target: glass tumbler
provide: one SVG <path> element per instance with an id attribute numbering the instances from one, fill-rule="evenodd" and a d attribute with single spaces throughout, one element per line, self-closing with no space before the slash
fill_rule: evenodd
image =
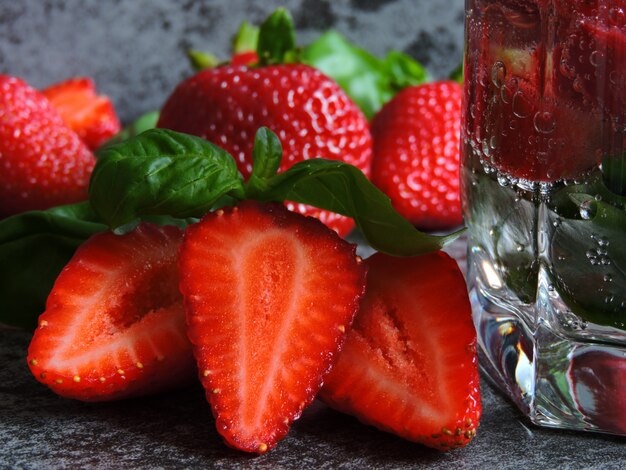
<path id="1" fill-rule="evenodd" d="M 536 425 L 626 435 L 626 0 L 466 0 L 464 113 L 463 117 L 461 178 L 464 216 L 468 230 L 468 278 L 483 370 Z"/>

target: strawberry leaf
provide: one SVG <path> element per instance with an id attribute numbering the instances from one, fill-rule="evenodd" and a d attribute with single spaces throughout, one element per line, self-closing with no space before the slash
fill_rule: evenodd
<path id="1" fill-rule="evenodd" d="M 423 66 L 405 54 L 392 50 L 383 61 L 348 41 L 344 36 L 334 31 L 329 31 L 304 48 L 302 52 L 302 62 L 317 68 L 336 81 L 365 114 L 368 119 L 372 118 L 377 111 L 401 89 L 407 86 L 421 84 L 428 80 L 428 76 Z"/>
<path id="2" fill-rule="evenodd" d="M 233 158 L 224 150 L 200 138 L 163 129 L 154 129 L 116 145 L 108 147 L 99 152 L 99 158 L 91 178 L 89 192 L 90 201 L 98 216 L 112 228 L 116 228 L 147 215 L 168 215 L 178 218 L 200 216 L 209 211 L 223 196 L 230 196 L 240 200 L 243 196 L 243 183 Z"/>
<path id="3" fill-rule="evenodd" d="M 274 13 L 267 18 L 261 26 L 259 32 L 257 52 L 260 65 L 268 65 L 285 63 L 285 58 L 296 48 L 295 35 L 295 29 L 292 17 L 286 9 L 282 8 L 278 8 Z"/>
<path id="4" fill-rule="evenodd" d="M 0 305 L 0 323 L 23 328 L 34 328 L 39 315 L 44 311 L 46 299 L 59 273 L 72 256 L 77 247 L 93 234 L 108 229 L 105 224 L 98 222 L 97 217 L 87 202 L 77 204 L 61 206 L 44 211 L 32 211 L 16 215 L 0 221 Z"/>

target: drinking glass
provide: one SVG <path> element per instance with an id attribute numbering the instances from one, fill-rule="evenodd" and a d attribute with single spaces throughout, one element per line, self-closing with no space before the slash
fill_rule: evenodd
<path id="1" fill-rule="evenodd" d="M 483 370 L 534 423 L 545 426 L 626 434 L 626 0 L 466 0 L 464 87 L 461 178 L 464 216 L 468 227 L 468 278 Z"/>

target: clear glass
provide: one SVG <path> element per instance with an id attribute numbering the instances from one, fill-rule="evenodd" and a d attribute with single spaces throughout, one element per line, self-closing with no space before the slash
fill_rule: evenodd
<path id="1" fill-rule="evenodd" d="M 468 273 L 474 318 L 478 333 L 482 367 L 532 421 L 540 425 L 626 435 L 626 0 L 466 0 L 465 82 L 461 172 L 464 214 L 469 233 Z"/>

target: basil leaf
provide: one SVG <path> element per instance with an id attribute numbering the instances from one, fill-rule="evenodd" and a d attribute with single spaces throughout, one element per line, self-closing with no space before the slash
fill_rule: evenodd
<path id="1" fill-rule="evenodd" d="M 177 218 L 200 217 L 212 208 L 214 204 L 224 196 L 230 196 L 240 200 L 244 194 L 242 180 L 233 158 L 225 151 L 201 138 L 163 129 L 154 129 L 121 143 L 102 150 L 91 178 L 89 192 L 90 201 L 97 215 L 113 229 L 147 215 L 167 215 Z"/>
<path id="2" fill-rule="evenodd" d="M 624 313 L 626 304 L 626 235 L 623 230 L 626 225 L 626 211 L 604 201 L 598 201 L 593 195 L 580 193 L 569 193 L 570 198 L 579 208 L 586 218 L 554 218 L 555 228 L 550 245 L 550 258 L 553 264 L 552 270 L 556 287 L 562 297 L 566 298 L 568 304 L 579 317 L 594 323 L 622 329 L 626 329 L 626 317 Z"/>
<path id="3" fill-rule="evenodd" d="M 369 120 L 376 112 L 402 88 L 409 85 L 415 85 L 425 82 L 428 78 L 425 69 L 417 62 L 408 56 L 399 52 L 390 52 L 384 60 L 379 59 L 368 52 L 354 45 L 343 36 L 335 31 L 328 31 L 302 50 L 302 61 L 318 69 L 335 80 L 360 108 Z"/>
<path id="4" fill-rule="evenodd" d="M 523 198 L 514 191 L 508 190 L 504 191 L 498 182 L 476 169 L 464 168 L 462 172 L 466 183 L 467 198 L 471 203 L 468 208 L 469 218 L 472 222 L 467 230 L 479 250 L 476 254 L 477 258 L 482 252 L 488 260 L 494 260 L 497 272 L 508 288 L 524 303 L 533 303 L 536 299 L 539 270 L 537 238 L 537 208 L 534 202 Z"/>
<path id="5" fill-rule="evenodd" d="M 121 131 L 102 145 L 101 149 L 106 147 L 120 143 L 128 139 L 136 136 L 148 130 L 156 127 L 159 117 L 159 111 L 152 111 L 142 115 L 129 125 L 127 126 Z"/>
<path id="6" fill-rule="evenodd" d="M 413 256 L 438 249 L 457 238 L 460 232 L 445 236 L 428 235 L 419 231 L 393 208 L 388 197 L 372 184 L 358 168 L 342 162 L 322 159 L 312 159 L 297 163 L 289 169 L 267 180 L 266 190 L 256 195 L 255 199 L 263 201 L 280 201 L 289 200 L 310 205 L 352 217 L 365 238 L 374 249 L 396 256 Z"/>
<path id="7" fill-rule="evenodd" d="M 58 207 L 43 211 L 32 211 L 16 215 L 0 221 L 0 323 L 27 328 L 35 327 L 38 316 L 44 311 L 46 300 L 56 278 L 72 256 L 77 247 L 93 234 L 107 229 L 106 225 L 98 222 L 96 216 L 87 202 Z"/>
<path id="8" fill-rule="evenodd" d="M 626 196 L 626 152 L 625 154 L 614 156 L 605 156 L 602 161 L 602 168 L 604 184 L 608 187 L 609 190 L 618 195 Z"/>
<path id="9" fill-rule="evenodd" d="M 284 8 L 279 8 L 265 20 L 261 26 L 259 31 L 257 51 L 260 65 L 280 64 L 285 62 L 285 57 L 287 53 L 294 50 L 296 46 L 295 35 L 295 29 L 292 17 L 288 11 Z"/>
<path id="10" fill-rule="evenodd" d="M 390 86 L 397 92 L 406 87 L 418 85 L 425 82 L 429 77 L 425 68 L 411 57 L 404 53 L 397 51 L 390 51 L 385 58 L 384 63 L 384 69 L 388 77 Z"/>
<path id="11" fill-rule="evenodd" d="M 253 150 L 253 169 L 250 177 L 246 185 L 246 196 L 251 197 L 266 190 L 268 185 L 268 180 L 276 174 L 279 168 L 282 157 L 282 146 L 280 141 L 277 136 L 266 127 L 260 127 L 256 134 Z"/>

